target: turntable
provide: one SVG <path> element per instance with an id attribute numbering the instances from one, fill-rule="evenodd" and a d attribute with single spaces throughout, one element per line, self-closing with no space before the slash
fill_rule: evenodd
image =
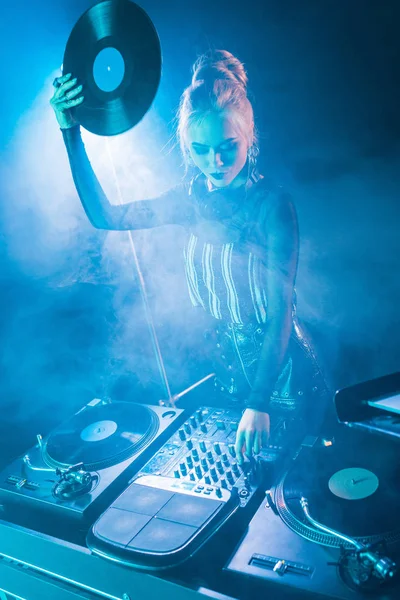
<path id="1" fill-rule="evenodd" d="M 349 599 L 367 592 L 378 598 L 392 599 L 399 597 L 399 584 L 396 565 L 400 558 L 400 517 L 398 511 L 400 495 L 400 464 L 396 448 L 383 439 L 359 435 L 343 427 L 334 440 L 306 439 L 274 489 L 270 490 L 251 522 L 247 532 L 227 566 L 227 571 L 235 578 L 239 575 L 253 576 L 255 587 L 266 581 L 279 586 L 281 596 L 284 591 L 289 595 L 293 588 L 310 598 L 312 593 L 329 598 Z"/>
<path id="2" fill-rule="evenodd" d="M 43 514 L 47 524 L 51 527 L 52 519 L 58 525 L 63 524 L 70 529 L 71 520 L 79 522 L 89 522 L 99 514 L 121 490 L 128 481 L 170 433 L 170 426 L 174 423 L 176 428 L 183 410 L 125 402 L 106 402 L 95 399 L 44 438 L 37 436 L 38 444 L 24 456 L 18 458 L 0 473 L 0 500 L 4 507 L 7 518 L 21 522 L 24 516 L 29 514 L 29 524 L 32 525 L 32 515 L 39 511 L 41 515 L 40 527 L 44 525 Z"/>

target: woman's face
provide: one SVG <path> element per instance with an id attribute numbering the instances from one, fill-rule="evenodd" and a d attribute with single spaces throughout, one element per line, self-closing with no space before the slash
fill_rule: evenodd
<path id="1" fill-rule="evenodd" d="M 215 187 L 222 188 L 231 184 L 243 168 L 247 160 L 248 141 L 237 131 L 228 115 L 214 112 L 208 114 L 200 123 L 189 125 L 186 140 L 191 157 L 195 165 L 199 168 Z"/>

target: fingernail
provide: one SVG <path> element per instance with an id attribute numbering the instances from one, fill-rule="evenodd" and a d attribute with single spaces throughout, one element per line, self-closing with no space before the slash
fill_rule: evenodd
<path id="1" fill-rule="evenodd" d="M 64 78 L 69 79 L 67 78 L 71 77 L 72 74 L 70 73 L 64 76 L 66 77 Z"/>

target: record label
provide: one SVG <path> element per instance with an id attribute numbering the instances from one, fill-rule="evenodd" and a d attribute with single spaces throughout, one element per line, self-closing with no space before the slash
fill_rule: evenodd
<path id="1" fill-rule="evenodd" d="M 366 498 L 375 493 L 379 486 L 379 479 L 372 471 L 362 468 L 347 468 L 336 472 L 329 480 L 328 485 L 331 492 L 338 497 L 347 500 L 358 500 Z"/>
<path id="2" fill-rule="evenodd" d="M 107 438 L 114 433 L 117 429 L 117 423 L 114 421 L 104 420 L 102 421 L 98 421 L 84 428 L 81 433 L 80 436 L 83 441 L 94 442 L 102 440 Z"/>

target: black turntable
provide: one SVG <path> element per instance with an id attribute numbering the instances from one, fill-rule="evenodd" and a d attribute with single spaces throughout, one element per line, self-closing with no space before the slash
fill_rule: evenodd
<path id="1" fill-rule="evenodd" d="M 245 536 L 227 566 L 227 570 L 232 576 L 245 574 L 255 577 L 255 587 L 263 582 L 279 585 L 281 597 L 289 597 L 296 588 L 296 597 L 310 598 L 312 593 L 328 598 L 349 599 L 360 593 L 372 593 L 374 598 L 394 599 L 399 597 L 399 584 L 396 565 L 400 558 L 400 515 L 398 511 L 400 495 L 400 463 L 396 445 L 392 445 L 384 439 L 360 435 L 343 427 L 338 429 L 336 440 L 307 438 L 274 489 L 270 490 L 254 517 Z"/>
<path id="2" fill-rule="evenodd" d="M 63 423 L 45 438 L 37 437 L 39 443 L 24 456 L 17 459 L 0 473 L 0 499 L 7 517 L 19 521 L 29 514 L 29 523 L 32 527 L 33 515 L 41 511 L 40 525 L 42 529 L 45 520 L 50 526 L 53 518 L 59 527 L 61 523 L 71 530 L 69 524 L 72 520 L 80 522 L 89 522 L 101 512 L 125 486 L 129 479 L 144 463 L 164 440 L 173 422 L 177 426 L 183 411 L 128 402 L 105 402 L 97 399 L 92 401 L 70 419 Z"/>

